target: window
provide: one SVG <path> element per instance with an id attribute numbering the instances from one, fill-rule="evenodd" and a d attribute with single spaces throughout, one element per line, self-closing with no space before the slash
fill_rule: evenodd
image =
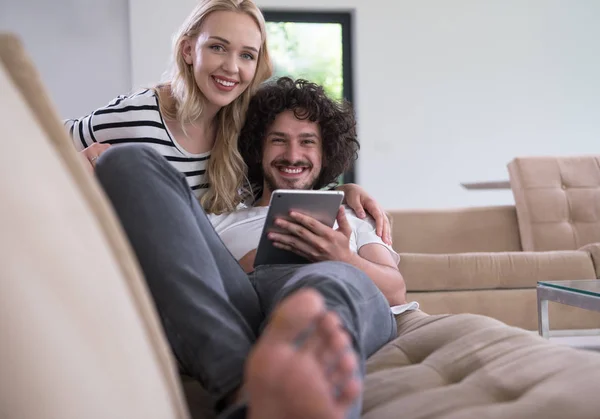
<path id="1" fill-rule="evenodd" d="M 353 103 L 352 90 L 351 25 L 351 13 L 310 12 L 271 12 L 264 9 L 263 13 L 267 22 L 268 40 L 269 48 L 274 65 L 274 77 L 288 76 L 295 79 L 303 78 L 323 86 L 328 95 L 334 99 L 345 99 Z M 343 175 L 339 182 L 355 182 L 354 166 L 349 171 Z"/>

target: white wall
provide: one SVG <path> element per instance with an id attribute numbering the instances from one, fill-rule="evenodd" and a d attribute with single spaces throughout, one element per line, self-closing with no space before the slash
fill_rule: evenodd
<path id="1" fill-rule="evenodd" d="M 44 83 L 57 107 L 59 114 L 64 118 L 82 116 L 107 103 L 114 96 L 128 92 L 131 88 L 131 63 L 130 56 L 128 0 L 0 0 L 0 31 L 8 31 L 18 34 L 36 65 Z"/>
<path id="2" fill-rule="evenodd" d="M 459 182 L 507 179 L 506 162 L 519 155 L 599 153 L 600 143 L 600 1 L 593 0 L 385 0 L 257 0 L 258 5 L 275 9 L 308 9 L 355 10 L 355 105 L 358 111 L 362 148 L 357 169 L 358 180 L 387 208 L 444 207 L 512 203 L 512 197 L 509 191 L 483 192 L 464 191 Z M 131 0 L 131 23 L 132 77 L 134 85 L 149 83 L 160 77 L 168 59 L 171 34 L 195 4 L 195 0 Z"/>

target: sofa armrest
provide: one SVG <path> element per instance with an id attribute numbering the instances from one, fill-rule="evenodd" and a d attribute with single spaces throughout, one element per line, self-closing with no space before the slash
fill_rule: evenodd
<path id="1" fill-rule="evenodd" d="M 600 243 L 594 243 L 583 246 L 580 250 L 589 253 L 594 265 L 596 273 L 596 278 L 600 278 Z"/>
<path id="2" fill-rule="evenodd" d="M 400 254 L 399 267 L 407 285 L 407 290 L 411 292 L 424 291 L 528 288 L 534 287 L 539 280 L 567 280 L 596 278 L 596 272 L 591 255 L 586 251 L 553 251 L 551 252 L 518 252 L 441 254 L 437 255 L 406 253 Z M 600 247 L 598 247 L 598 256 L 600 259 Z"/>

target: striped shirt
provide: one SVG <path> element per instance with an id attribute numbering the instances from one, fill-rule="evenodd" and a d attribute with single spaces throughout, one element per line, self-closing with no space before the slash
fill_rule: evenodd
<path id="1" fill-rule="evenodd" d="M 79 119 L 73 119 L 65 121 L 65 125 L 69 132 L 78 151 L 85 149 L 95 142 L 104 143 L 114 145 L 129 143 L 135 143 L 144 144 L 153 148 L 162 155 L 178 170 L 185 175 L 189 185 L 197 197 L 202 196 L 208 189 L 206 170 L 210 152 L 199 154 L 189 153 L 178 143 L 165 124 L 159 109 L 158 99 L 153 89 L 147 89 L 128 96 L 120 96 L 111 101 L 107 106 Z"/>

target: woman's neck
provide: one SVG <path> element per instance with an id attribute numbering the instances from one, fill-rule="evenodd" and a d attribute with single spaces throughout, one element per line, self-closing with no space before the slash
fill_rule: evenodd
<path id="1" fill-rule="evenodd" d="M 196 122 L 183 124 L 177 121 L 166 122 L 177 142 L 188 152 L 194 154 L 201 154 L 211 151 L 216 140 L 216 130 L 217 124 L 215 118 L 209 120 L 206 118 L 199 118 Z"/>
<path id="2" fill-rule="evenodd" d="M 166 124 L 177 142 L 188 152 L 194 154 L 201 154 L 210 151 L 213 147 L 216 139 L 217 123 L 218 125 L 217 117 L 218 111 L 222 108 L 212 105 L 207 105 L 203 110 L 202 114 L 193 122 L 183 124 L 178 120 L 165 119 Z M 170 87 L 164 90 L 160 96 L 160 100 L 170 109 L 175 109 L 175 100 L 170 93 Z"/>

